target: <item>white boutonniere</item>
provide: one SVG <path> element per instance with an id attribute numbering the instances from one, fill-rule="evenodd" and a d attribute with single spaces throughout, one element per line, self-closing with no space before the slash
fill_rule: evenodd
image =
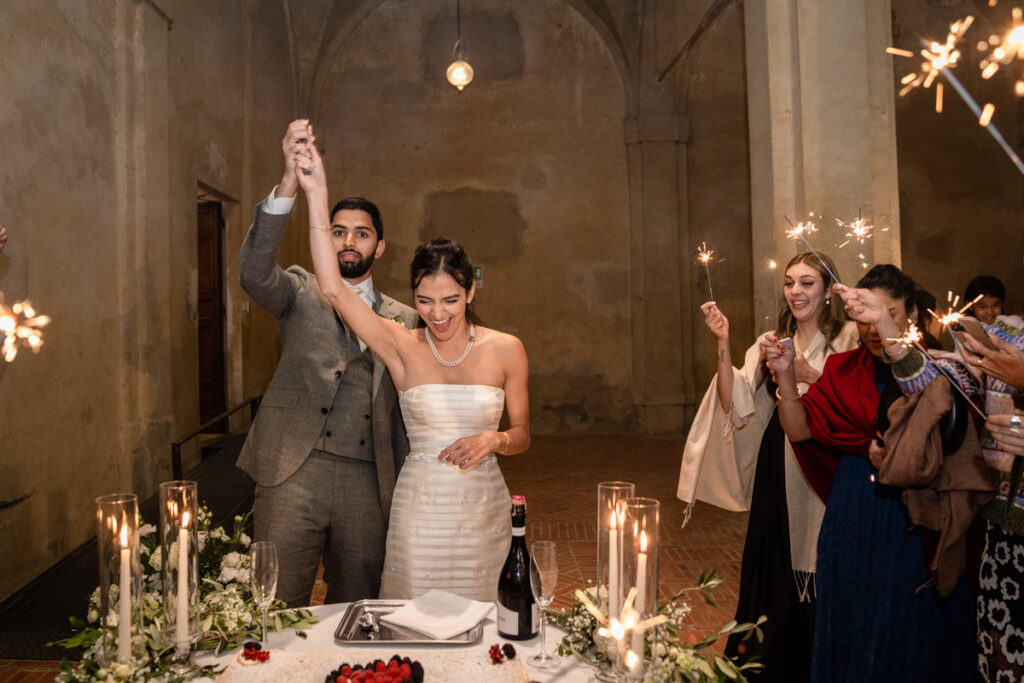
<path id="1" fill-rule="evenodd" d="M 404 326 L 404 322 L 402 317 L 399 313 L 393 316 L 388 316 L 378 313 L 378 316 L 397 323 Z"/>

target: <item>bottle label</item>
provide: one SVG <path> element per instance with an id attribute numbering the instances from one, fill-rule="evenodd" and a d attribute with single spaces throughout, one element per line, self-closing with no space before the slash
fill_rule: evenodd
<path id="1" fill-rule="evenodd" d="M 530 605 L 530 620 L 529 631 L 525 633 L 520 632 L 519 614 L 499 603 L 497 605 L 497 627 L 499 632 L 509 634 L 516 635 L 520 637 L 530 637 L 538 632 L 539 628 L 539 605 L 535 602 Z"/>
<path id="2" fill-rule="evenodd" d="M 512 526 L 512 537 L 521 536 L 525 536 L 525 527 L 520 527 Z"/>

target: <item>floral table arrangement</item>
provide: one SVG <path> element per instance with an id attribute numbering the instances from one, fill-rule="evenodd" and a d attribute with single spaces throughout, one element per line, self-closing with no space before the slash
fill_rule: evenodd
<path id="1" fill-rule="evenodd" d="M 735 633 L 746 633 L 745 638 L 755 637 L 760 641 L 764 638 L 759 626 L 767 620 L 763 616 L 755 623 L 738 623 L 732 620 L 697 643 L 689 644 L 683 640 L 685 619 L 693 607 L 684 599 L 687 593 L 696 593 L 709 605 L 714 605 L 711 591 L 724 580 L 715 570 L 700 575 L 696 586 L 682 590 L 658 608 L 658 614 L 666 618 L 659 629 L 651 629 L 645 632 L 644 658 L 648 664 L 640 679 L 646 682 L 685 682 L 702 683 L 731 681 L 746 682 L 746 674 L 758 672 L 763 666 L 754 660 L 739 664 L 734 659 L 715 652 L 711 647 L 719 638 Z M 583 593 L 583 600 L 577 598 L 569 610 L 548 612 L 547 618 L 566 632 L 558 648 L 559 655 L 574 655 L 593 667 L 604 670 L 609 664 L 608 654 L 594 639 L 600 625 L 597 618 L 585 603 L 598 604 L 604 602 L 596 586 L 590 585 Z"/>
<path id="2" fill-rule="evenodd" d="M 113 661 L 104 665 L 101 653 L 110 646 L 111 631 L 100 628 L 100 588 L 92 594 L 86 622 L 74 617 L 69 620 L 77 633 L 52 645 L 84 649 L 82 660 L 75 664 L 63 659 L 62 671 L 55 680 L 61 683 L 81 682 L 128 683 L 158 679 L 174 683 L 185 679 L 172 672 L 174 644 L 167 642 L 163 601 L 161 597 L 161 568 L 164 561 L 156 527 L 150 524 L 139 526 L 139 547 L 142 570 L 142 603 L 143 633 L 134 637 L 144 641 L 134 651 L 146 653 L 129 661 Z M 252 515 L 236 516 L 230 534 L 221 527 L 212 528 L 210 510 L 205 506 L 199 506 L 196 516 L 199 544 L 198 556 L 200 583 L 199 620 L 203 631 L 196 644 L 197 649 L 219 651 L 242 646 L 246 640 L 259 639 L 261 612 L 253 600 L 249 583 L 249 538 L 245 531 Z M 286 609 L 284 603 L 275 600 L 271 622 L 275 631 L 293 627 L 299 635 L 316 622 L 316 617 L 307 609 Z M 217 673 L 208 666 L 200 674 Z M 108 626 L 116 628 L 117 624 L 108 617 Z M 114 608 L 112 618 L 116 620 L 117 612 Z M 117 599 L 117 586 L 112 589 Z"/>

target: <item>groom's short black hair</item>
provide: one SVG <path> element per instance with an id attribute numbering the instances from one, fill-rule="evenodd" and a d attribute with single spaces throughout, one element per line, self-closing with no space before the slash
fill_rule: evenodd
<path id="1" fill-rule="evenodd" d="M 357 210 L 365 212 L 370 216 L 372 224 L 376 231 L 378 240 L 383 239 L 384 232 L 381 215 L 379 209 L 373 202 L 361 197 L 346 197 L 337 203 L 333 208 L 330 215 L 332 222 L 336 213 L 342 210 Z"/>

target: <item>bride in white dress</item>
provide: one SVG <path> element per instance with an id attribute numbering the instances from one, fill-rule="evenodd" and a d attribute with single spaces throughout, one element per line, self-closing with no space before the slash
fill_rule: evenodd
<path id="1" fill-rule="evenodd" d="M 331 225 L 324 170 L 310 127 L 308 149 L 296 157 L 296 175 L 306 194 L 309 209 L 311 249 L 319 288 L 349 326 L 386 364 L 398 393 L 411 449 L 396 483 L 389 524 L 381 598 L 413 598 L 435 587 L 484 602 L 495 599 L 499 574 L 510 543 L 510 498 L 494 454 L 512 455 L 526 450 L 530 444 L 526 352 L 517 337 L 475 324 L 470 305 L 475 295 L 471 263 L 460 245 L 441 239 L 418 246 L 411 266 L 411 285 L 417 310 L 425 326 L 413 331 L 375 314 L 341 279 L 338 263 L 354 250 L 361 231 L 341 230 Z M 507 431 L 497 431 L 504 405 L 510 421 Z"/>

